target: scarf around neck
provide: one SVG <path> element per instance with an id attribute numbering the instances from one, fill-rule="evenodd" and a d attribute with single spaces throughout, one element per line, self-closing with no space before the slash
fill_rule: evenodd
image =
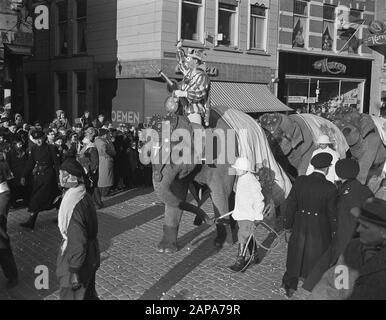
<path id="1" fill-rule="evenodd" d="M 59 209 L 58 218 L 58 226 L 60 231 L 63 238 L 63 243 L 61 249 L 62 256 L 67 246 L 68 239 L 67 234 L 69 224 L 75 207 L 84 197 L 86 193 L 86 189 L 84 184 L 81 184 L 76 187 L 70 188 L 66 191 L 64 195 Z"/>

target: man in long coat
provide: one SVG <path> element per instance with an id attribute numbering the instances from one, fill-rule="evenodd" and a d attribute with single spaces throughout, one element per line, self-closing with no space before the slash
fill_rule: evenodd
<path id="1" fill-rule="evenodd" d="M 307 176 L 299 176 L 295 181 L 287 199 L 287 206 L 285 216 L 285 229 L 292 234 L 289 239 L 286 268 L 286 271 L 283 277 L 283 286 L 286 291 L 286 296 L 291 297 L 297 289 L 299 278 L 306 278 L 316 263 L 329 246 L 336 227 L 336 220 L 335 205 L 337 194 L 337 190 L 334 184 L 325 179 L 332 161 L 332 156 L 327 153 L 320 153 L 312 158 L 311 163 L 315 169 L 311 175 Z"/>
<path id="2" fill-rule="evenodd" d="M 113 175 L 114 163 L 114 159 L 116 152 L 113 143 L 108 139 L 109 131 L 106 129 L 101 128 L 99 131 L 99 136 L 95 140 L 95 145 L 98 151 L 99 157 L 99 173 L 98 186 L 101 190 L 102 196 L 106 196 L 109 191 L 111 186 L 113 186 L 113 181 L 114 177 Z"/>
<path id="3" fill-rule="evenodd" d="M 355 235 L 355 231 L 358 225 L 358 218 L 355 214 L 355 210 L 359 210 L 368 198 L 374 196 L 366 185 L 362 185 L 356 178 L 359 173 L 360 169 L 358 162 L 353 159 L 341 159 L 336 163 L 335 170 L 337 175 L 343 182 L 339 189 L 337 204 L 337 231 L 330 246 L 317 263 L 307 278 L 304 282 L 303 287 L 306 290 L 311 291 L 316 284 L 321 278 L 324 272 L 328 270 L 333 265 L 335 265 L 339 257 L 346 249 L 348 245 Z"/>
<path id="4" fill-rule="evenodd" d="M 29 204 L 28 211 L 30 214 L 28 221 L 20 224 L 23 227 L 33 229 L 39 212 L 53 208 L 54 199 L 59 195 L 58 184 L 58 171 L 60 165 L 56 146 L 47 144 L 44 138 L 44 133 L 41 131 L 34 131 L 32 134 L 32 138 L 34 139 L 36 144 L 32 146 L 30 155 L 27 161 L 26 166 L 21 181 L 22 186 L 26 184 L 26 179 L 32 172 L 33 178 L 33 184 Z"/>
<path id="5" fill-rule="evenodd" d="M 67 158 L 60 167 L 60 184 L 66 190 L 63 197 L 59 210 L 58 219 L 58 224 L 63 240 L 57 260 L 57 268 L 56 272 L 59 282 L 59 291 L 60 299 L 65 300 L 98 300 L 95 288 L 95 280 L 96 272 L 100 265 L 100 254 L 99 245 L 97 237 L 98 231 L 98 223 L 96 211 L 91 197 L 86 191 L 86 187 L 83 182 L 84 170 L 78 161 L 74 158 Z"/>

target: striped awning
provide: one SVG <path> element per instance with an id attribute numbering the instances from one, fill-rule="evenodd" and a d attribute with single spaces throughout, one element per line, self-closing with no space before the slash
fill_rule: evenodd
<path id="1" fill-rule="evenodd" d="M 266 84 L 246 83 L 224 82 L 211 81 L 210 97 L 212 106 L 227 106 L 247 113 L 264 112 L 270 112 L 291 111 L 293 110 L 284 104 L 271 93 Z"/>

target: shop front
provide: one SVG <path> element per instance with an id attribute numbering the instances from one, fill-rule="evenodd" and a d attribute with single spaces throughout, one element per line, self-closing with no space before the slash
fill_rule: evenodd
<path id="1" fill-rule="evenodd" d="M 338 106 L 351 106 L 357 108 L 360 112 L 364 112 L 368 113 L 369 109 L 371 70 L 372 64 L 371 60 L 319 55 L 304 54 L 284 52 L 280 52 L 279 57 L 279 79 L 278 96 L 280 100 L 296 112 L 300 113 L 304 112 L 311 113 L 326 117 L 335 110 Z"/>

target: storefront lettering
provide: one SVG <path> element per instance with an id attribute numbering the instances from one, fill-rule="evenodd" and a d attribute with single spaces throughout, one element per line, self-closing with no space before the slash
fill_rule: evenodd
<path id="1" fill-rule="evenodd" d="M 130 111 L 114 110 L 112 112 L 112 120 L 113 122 L 126 123 L 139 123 L 140 117 L 139 112 Z"/>
<path id="2" fill-rule="evenodd" d="M 364 42 L 367 46 L 384 45 L 386 44 L 386 34 L 381 34 L 377 35 L 373 35 L 367 38 Z"/>
<path id="3" fill-rule="evenodd" d="M 346 71 L 346 65 L 343 64 L 338 62 L 328 62 L 328 59 L 327 58 L 314 62 L 313 66 L 316 70 L 320 70 L 323 72 L 327 72 L 331 74 L 336 74 L 345 73 Z"/>

